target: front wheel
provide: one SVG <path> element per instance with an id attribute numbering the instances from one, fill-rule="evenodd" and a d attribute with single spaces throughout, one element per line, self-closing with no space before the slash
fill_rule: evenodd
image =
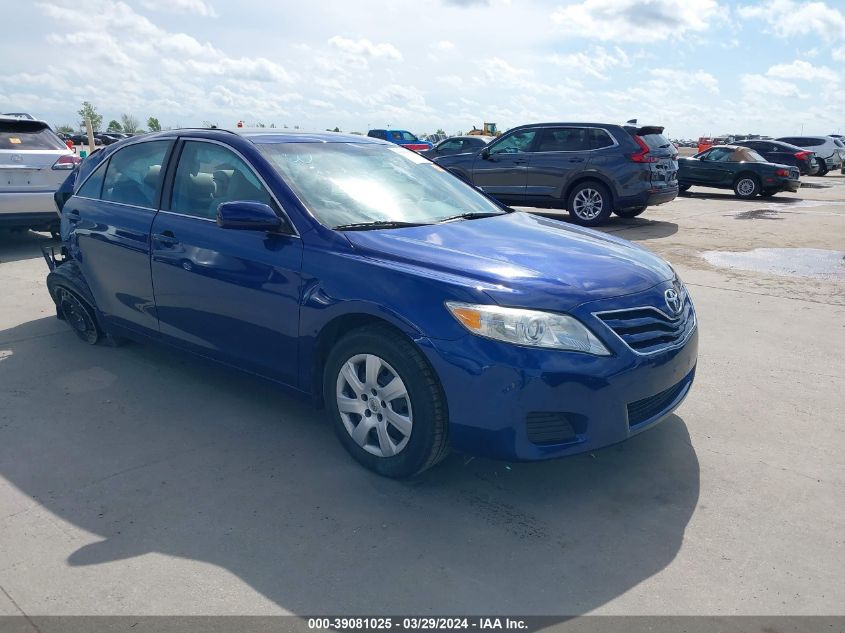
<path id="1" fill-rule="evenodd" d="M 575 187 L 569 196 L 567 208 L 575 223 L 585 226 L 597 226 L 606 222 L 612 212 L 612 200 L 609 192 L 605 186 L 596 182 L 586 182 Z"/>
<path id="2" fill-rule="evenodd" d="M 402 334 L 386 326 L 373 326 L 355 330 L 341 339 L 330 353 L 325 366 L 323 392 L 326 405 L 333 419 L 335 431 L 344 447 L 359 463 L 381 475 L 396 478 L 410 477 L 429 468 L 446 456 L 448 417 L 444 394 L 435 373 L 419 350 Z"/>
<path id="3" fill-rule="evenodd" d="M 744 199 L 751 199 L 758 195 L 760 188 L 759 184 L 756 178 L 750 175 L 746 175 L 739 178 L 734 185 L 734 190 L 737 197 Z"/>
<path id="4" fill-rule="evenodd" d="M 636 217 L 640 215 L 645 211 L 647 207 L 643 206 L 643 207 L 630 208 L 626 209 L 620 209 L 614 210 L 614 214 L 620 217 L 625 218 L 631 218 Z"/>
<path id="5" fill-rule="evenodd" d="M 690 189 L 691 185 L 687 184 L 680 184 L 679 187 L 679 192 L 682 193 L 686 192 Z"/>

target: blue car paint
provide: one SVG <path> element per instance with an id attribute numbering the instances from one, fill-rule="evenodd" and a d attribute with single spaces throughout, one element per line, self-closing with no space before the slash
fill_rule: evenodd
<path id="1" fill-rule="evenodd" d="M 163 212 L 126 214 L 114 204 L 72 197 L 62 215 L 65 246 L 94 298 L 101 322 L 109 332 L 158 341 L 270 378 L 302 393 L 314 395 L 321 369 L 317 348 L 334 342 L 320 338 L 345 319 L 378 319 L 400 329 L 423 351 L 442 382 L 450 416 L 450 441 L 459 450 L 510 459 L 542 459 L 584 451 L 626 439 L 666 417 L 684 398 L 693 379 L 697 354 L 697 330 L 677 347 L 649 355 L 636 354 L 594 317 L 593 312 L 661 304 L 664 290 L 672 285 L 675 273 L 662 259 L 623 240 L 561 222 L 519 213 L 426 226 L 343 233 L 324 226 L 309 213 L 256 146 L 261 143 L 286 142 L 386 143 L 360 136 L 285 134 L 240 135 L 214 130 L 186 130 L 148 135 L 146 139 L 206 138 L 223 142 L 246 158 L 275 195 L 293 228 L 295 235 L 221 229 L 215 223 Z M 581 320 L 612 352 L 608 357 L 516 346 L 471 335 L 444 308 L 446 300 L 569 312 Z M 556 445 L 535 445 L 526 438 L 524 419 L 531 411 L 567 411 L 579 420 L 577 441 Z M 626 404 L 668 389 L 680 384 L 679 396 L 637 427 L 628 427 Z M 129 143 L 123 142 L 101 151 L 100 162 Z M 176 245 L 165 239 L 168 231 L 180 237 Z"/>

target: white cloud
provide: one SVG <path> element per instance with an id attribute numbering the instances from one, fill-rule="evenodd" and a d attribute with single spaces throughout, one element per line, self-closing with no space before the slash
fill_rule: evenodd
<path id="1" fill-rule="evenodd" d="M 758 74 L 745 74 L 740 77 L 743 93 L 746 98 L 759 99 L 768 102 L 776 101 L 780 99 L 793 97 L 802 98 L 807 98 L 794 83 L 789 82 L 773 78 Z"/>
<path id="2" fill-rule="evenodd" d="M 774 33 L 782 37 L 790 37 L 815 33 L 830 41 L 843 37 L 845 33 L 845 15 L 838 9 L 829 6 L 824 2 L 815 1 L 801 2 L 794 0 L 765 0 L 759 4 L 740 6 L 737 10 L 741 17 L 750 20 L 766 22 Z"/>
<path id="3" fill-rule="evenodd" d="M 766 74 L 767 76 L 796 81 L 800 80 L 805 81 L 818 81 L 837 82 L 840 80 L 838 73 L 827 67 L 823 66 L 815 66 L 803 60 L 796 60 L 788 64 L 778 64 L 770 67 Z"/>
<path id="4" fill-rule="evenodd" d="M 217 13 L 210 4 L 202 0 L 142 0 L 142 6 L 147 9 L 172 13 L 191 14 L 207 17 L 217 17 Z"/>
<path id="5" fill-rule="evenodd" d="M 653 78 L 651 82 L 654 85 L 658 84 L 672 90 L 680 91 L 697 92 L 703 90 L 713 94 L 719 94 L 719 81 L 711 74 L 702 70 L 694 71 L 684 71 L 675 69 L 661 68 L 651 69 L 650 74 Z"/>
<path id="6" fill-rule="evenodd" d="M 837 61 L 845 62 L 845 46 L 832 50 L 832 58 Z"/>
<path id="7" fill-rule="evenodd" d="M 328 44 L 345 54 L 349 59 L 354 60 L 366 66 L 369 58 L 383 58 L 401 61 L 403 57 L 399 50 L 390 43 L 380 43 L 376 44 L 365 38 L 354 40 L 337 35 L 328 40 Z"/>
<path id="8" fill-rule="evenodd" d="M 431 44 L 431 48 L 438 51 L 447 51 L 452 50 L 456 47 L 453 43 L 447 40 L 440 40 Z"/>
<path id="9" fill-rule="evenodd" d="M 680 37 L 688 33 L 706 31 L 712 23 L 723 20 L 727 11 L 715 0 L 581 0 L 581 2 L 558 8 L 552 13 L 552 18 L 562 32 L 572 36 L 598 39 L 604 41 L 651 41 Z"/>
<path id="10" fill-rule="evenodd" d="M 546 60 L 554 65 L 573 70 L 576 74 L 583 73 L 602 79 L 608 79 L 607 72 L 616 67 L 629 67 L 631 63 L 627 54 L 617 46 L 611 53 L 602 47 L 598 46 L 587 52 L 581 52 L 564 55 L 554 54 Z"/>

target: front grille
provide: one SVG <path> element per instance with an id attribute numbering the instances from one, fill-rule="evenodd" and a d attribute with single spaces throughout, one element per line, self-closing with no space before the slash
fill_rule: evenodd
<path id="1" fill-rule="evenodd" d="M 679 344 L 688 338 L 695 326 L 695 317 L 691 302 L 686 297 L 681 314 L 675 317 L 670 317 L 657 308 L 642 307 L 595 314 L 601 320 L 634 351 L 644 354 L 653 353 Z"/>
<path id="2" fill-rule="evenodd" d="M 578 437 L 575 429 L 567 414 L 559 412 L 530 412 L 526 417 L 526 422 L 528 438 L 532 443 L 541 445 L 548 444 L 560 444 L 575 441 Z"/>
<path id="3" fill-rule="evenodd" d="M 658 415 L 669 407 L 672 403 L 689 384 L 689 375 L 682 380 L 670 388 L 648 397 L 628 404 L 627 407 L 629 427 L 634 427 Z"/>

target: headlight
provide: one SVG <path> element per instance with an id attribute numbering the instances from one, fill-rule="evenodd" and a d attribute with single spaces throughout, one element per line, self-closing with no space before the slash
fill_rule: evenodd
<path id="1" fill-rule="evenodd" d="M 454 317 L 473 334 L 518 345 L 575 351 L 598 355 L 611 355 L 606 347 L 582 324 L 572 317 L 560 314 L 522 309 L 500 307 L 491 305 L 474 305 L 456 302 L 446 302 L 446 306 Z"/>

